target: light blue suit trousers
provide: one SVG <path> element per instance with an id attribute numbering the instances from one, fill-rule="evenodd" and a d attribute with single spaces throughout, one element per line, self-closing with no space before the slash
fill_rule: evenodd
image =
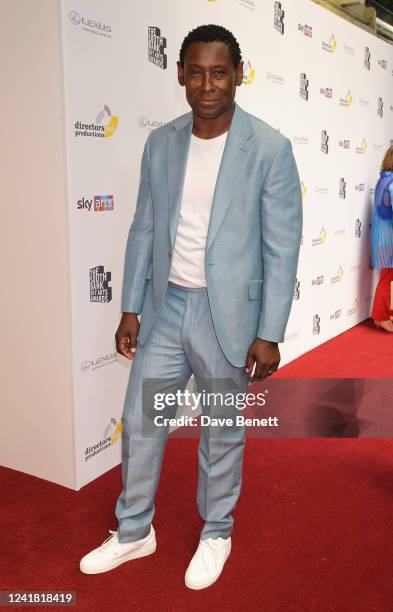
<path id="1" fill-rule="evenodd" d="M 126 393 L 122 418 L 122 475 L 123 489 L 117 501 L 115 513 L 119 524 L 118 535 L 120 543 L 135 541 L 148 535 L 155 511 L 154 500 L 159 481 L 164 450 L 169 430 L 161 427 L 158 435 L 148 434 L 142 425 L 147 414 L 152 412 L 152 405 L 144 406 L 145 397 L 143 384 L 150 379 L 162 379 L 160 391 L 164 393 L 183 391 L 193 372 L 199 392 L 203 390 L 210 393 L 227 394 L 231 387 L 233 393 L 248 393 L 249 378 L 244 367 L 236 367 L 229 362 L 219 345 L 215 332 L 206 288 L 187 288 L 168 282 L 164 301 L 157 320 L 146 342 L 142 345 L 138 342 Z M 212 425 L 201 427 L 198 455 L 199 468 L 198 473 L 197 506 L 204 523 L 201 535 L 202 539 L 223 537 L 228 538 L 232 532 L 233 522 L 232 512 L 240 494 L 245 436 L 245 431 L 242 425 L 232 427 L 229 434 Z M 232 414 L 237 410 L 217 403 L 209 406 L 202 405 L 202 413 L 212 417 Z M 175 417 L 177 407 L 175 405 L 165 416 Z"/>

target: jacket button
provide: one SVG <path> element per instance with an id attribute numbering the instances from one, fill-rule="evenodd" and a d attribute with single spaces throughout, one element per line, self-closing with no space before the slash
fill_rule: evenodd
<path id="1" fill-rule="evenodd" d="M 169 257 L 173 256 L 172 255 L 172 250 L 169 250 Z"/>

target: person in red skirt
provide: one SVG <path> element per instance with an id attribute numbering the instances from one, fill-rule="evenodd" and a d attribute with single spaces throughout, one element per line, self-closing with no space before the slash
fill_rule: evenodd
<path id="1" fill-rule="evenodd" d="M 376 326 L 388 332 L 393 332 L 393 276 L 393 151 L 393 145 L 391 145 L 385 154 L 381 167 L 380 177 L 375 190 L 371 235 L 371 258 L 372 266 L 376 269 L 380 269 L 380 277 L 375 292 L 371 315 Z"/>

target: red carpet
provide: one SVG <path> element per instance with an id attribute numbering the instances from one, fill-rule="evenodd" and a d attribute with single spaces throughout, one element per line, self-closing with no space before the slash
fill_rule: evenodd
<path id="1" fill-rule="evenodd" d="M 177 438 L 169 440 L 156 502 L 155 524 L 159 548 L 154 555 L 128 563 L 106 574 L 89 577 L 78 572 L 79 558 L 109 536 L 108 529 L 115 529 L 114 505 L 121 488 L 120 465 L 78 492 L 12 470 L 2 469 L 2 552 L 0 564 L 2 590 L 76 590 L 77 610 L 199 610 L 290 612 L 391 612 L 393 599 L 393 440 L 353 439 L 266 440 L 248 438 L 245 455 L 243 488 L 236 511 L 232 553 L 218 582 L 205 591 L 190 591 L 183 586 L 184 571 L 195 550 L 202 524 L 195 503 L 197 458 L 196 453 L 197 440 Z M 282 368 L 281 376 L 373 377 L 390 375 L 390 335 L 376 332 L 365 322 Z"/>
<path id="2" fill-rule="evenodd" d="M 338 378 L 376 378 L 393 377 L 393 361 L 392 356 L 393 334 L 379 330 L 374 325 L 372 319 L 368 320 L 356 326 L 303 355 L 299 358 L 282 367 L 274 376 L 286 378 L 306 378 L 315 377 Z"/>
<path id="3" fill-rule="evenodd" d="M 120 490 L 120 468 L 116 468 L 77 492 L 10 470 L 3 469 L 1 589 L 74 590 L 77 594 L 77 610 L 217 610 L 261 610 L 269 612 L 309 612 L 314 611 L 391 612 L 393 597 L 393 476 L 393 441 L 351 440 L 267 440 L 249 439 L 246 447 L 243 488 L 235 516 L 233 551 L 218 582 L 204 591 L 190 591 L 183 586 L 183 574 L 196 546 L 201 526 L 194 499 L 196 483 L 196 439 L 177 439 L 169 440 L 164 462 L 163 475 L 156 501 L 157 552 L 151 556 L 133 561 L 105 574 L 94 576 L 82 575 L 78 569 L 79 558 L 110 535 L 105 530 L 116 527 L 113 511 L 115 500 Z"/>

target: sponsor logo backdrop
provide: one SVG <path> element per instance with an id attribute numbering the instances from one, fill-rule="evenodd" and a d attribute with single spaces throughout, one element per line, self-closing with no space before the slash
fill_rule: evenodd
<path id="1" fill-rule="evenodd" d="M 70 252 L 72 297 L 76 456 L 79 488 L 120 462 L 121 414 L 131 364 L 115 354 L 114 333 L 119 322 L 121 288 L 126 238 L 135 209 L 142 150 L 149 131 L 190 110 L 183 89 L 177 83 L 176 63 L 182 39 L 189 30 L 203 23 L 219 23 L 233 31 L 240 44 L 244 61 L 244 80 L 235 97 L 244 109 L 263 119 L 290 138 L 299 169 L 303 189 L 304 229 L 293 306 L 286 334 L 286 342 L 281 347 L 283 364 L 369 317 L 375 273 L 370 269 L 369 246 L 371 204 L 381 159 L 393 137 L 393 47 L 307 0 L 277 2 L 269 0 L 146 0 L 142 3 L 117 0 L 116 10 L 105 0 L 62 0 L 62 15 L 68 172 Z"/>

